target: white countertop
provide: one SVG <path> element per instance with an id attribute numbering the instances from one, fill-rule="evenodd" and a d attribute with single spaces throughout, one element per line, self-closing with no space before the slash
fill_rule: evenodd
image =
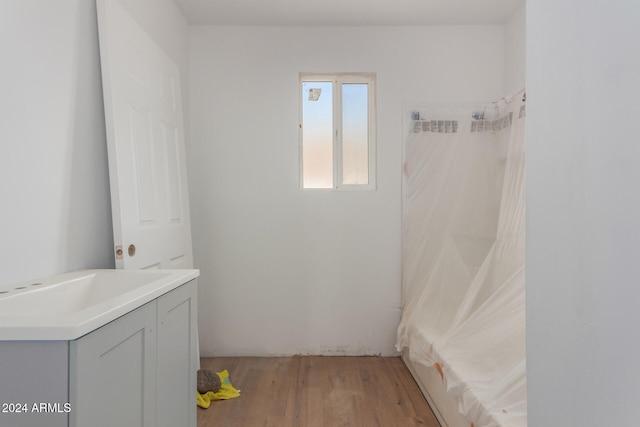
<path id="1" fill-rule="evenodd" d="M 26 341 L 41 340 L 52 341 L 76 339 L 192 280 L 199 276 L 199 270 L 191 269 L 181 270 L 86 270 L 68 273 L 11 285 L 0 285 L 0 341 Z"/>

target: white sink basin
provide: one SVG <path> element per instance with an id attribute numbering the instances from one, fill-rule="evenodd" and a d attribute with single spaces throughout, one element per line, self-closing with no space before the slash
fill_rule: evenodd
<path id="1" fill-rule="evenodd" d="M 0 285 L 0 340 L 73 340 L 162 295 L 199 276 L 199 270 L 85 270 L 12 285 Z"/>

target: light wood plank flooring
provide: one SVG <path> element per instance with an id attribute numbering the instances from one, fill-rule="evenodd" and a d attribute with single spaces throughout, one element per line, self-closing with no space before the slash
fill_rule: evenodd
<path id="1" fill-rule="evenodd" d="M 228 370 L 233 386 L 241 390 L 241 398 L 215 402 L 207 409 L 198 408 L 198 427 L 348 427 L 394 427 L 409 427 L 413 426 L 438 427 L 438 423 L 402 360 L 396 357 L 345 357 L 296 356 L 270 358 L 226 357 L 201 359 L 201 368 L 216 371 Z"/>

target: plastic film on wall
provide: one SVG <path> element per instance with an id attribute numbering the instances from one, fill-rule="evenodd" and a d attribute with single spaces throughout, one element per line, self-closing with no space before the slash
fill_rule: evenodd
<path id="1" fill-rule="evenodd" d="M 404 149 L 403 216 L 403 312 L 398 334 L 397 348 L 408 353 L 411 362 L 436 369 L 446 389 L 447 398 L 453 401 L 462 415 L 476 426 L 526 426 L 526 408 L 524 248 L 525 228 L 524 182 L 524 92 L 488 105 L 421 109 L 412 113 L 412 123 Z"/>

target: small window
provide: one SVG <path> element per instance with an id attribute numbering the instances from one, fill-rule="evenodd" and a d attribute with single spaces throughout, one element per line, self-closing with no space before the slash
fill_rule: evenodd
<path id="1" fill-rule="evenodd" d="M 300 149 L 301 189 L 375 189 L 375 94 L 374 90 L 375 76 L 371 74 L 354 74 L 322 75 L 300 74 L 301 98 L 300 127 Z"/>

